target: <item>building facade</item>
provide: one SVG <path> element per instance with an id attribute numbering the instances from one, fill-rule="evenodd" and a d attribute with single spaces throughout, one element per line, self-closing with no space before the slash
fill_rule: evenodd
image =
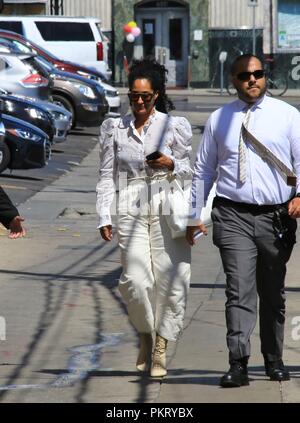
<path id="1" fill-rule="evenodd" d="M 266 59 L 267 67 L 274 80 L 288 77 L 288 83 L 291 88 L 300 87 L 300 0 L 191 0 L 187 1 L 113 0 L 113 23 L 115 39 L 116 81 L 123 84 L 124 56 L 130 63 L 131 57 L 153 56 L 169 68 L 169 86 L 220 87 L 220 53 L 225 52 L 227 57 L 224 66 L 225 80 L 228 73 L 230 64 L 235 57 L 243 53 L 254 53 Z M 134 19 L 142 30 L 142 34 L 131 46 L 124 40 L 123 25 Z"/>
<path id="2" fill-rule="evenodd" d="M 4 0 L 2 14 L 32 14 L 53 13 L 53 5 L 58 6 L 58 13 L 70 16 L 91 16 L 101 19 L 103 32 L 109 37 L 111 49 L 111 66 L 114 71 L 115 83 L 122 85 L 126 84 L 126 69 L 132 58 L 154 57 L 169 69 L 169 86 L 220 87 L 220 55 L 227 58 L 224 64 L 224 73 L 226 78 L 230 63 L 240 53 L 254 53 L 266 57 L 273 76 L 288 75 L 289 85 L 294 88 L 300 86 L 300 0 L 132 0 L 42 0 L 38 1 L 28 0 Z M 131 44 L 126 40 L 123 29 L 124 25 L 133 20 L 136 21 L 142 32 Z"/>
<path id="3" fill-rule="evenodd" d="M 116 71 L 115 78 L 117 83 L 124 84 L 124 63 L 130 62 L 133 58 L 154 57 L 169 69 L 168 80 L 168 86 L 185 86 L 190 85 L 205 86 L 209 84 L 208 24 L 209 0 L 192 0 L 188 1 L 178 0 L 169 1 L 137 0 L 114 0 L 114 8 L 113 12 L 114 20 L 115 44 Z M 127 42 L 124 36 L 123 28 L 125 24 L 132 20 L 136 22 L 142 32 L 140 36 L 136 38 L 134 43 Z"/>
<path id="4" fill-rule="evenodd" d="M 27 15 L 32 14 L 36 15 L 45 14 L 48 0 L 4 0 L 0 2 L 1 9 L 0 13 L 4 15 Z"/>
<path id="5" fill-rule="evenodd" d="M 274 60 L 274 72 L 280 75 L 288 76 L 288 83 L 290 88 L 300 88 L 300 4 L 299 0 L 272 0 L 273 16 L 271 15 L 269 20 L 270 30 L 270 51 Z"/>
<path id="6" fill-rule="evenodd" d="M 112 18 L 111 7 L 113 2 L 110 0 L 58 0 L 59 14 L 63 14 L 66 16 L 83 17 L 81 16 L 98 18 L 101 20 L 102 30 L 105 32 L 111 32 L 111 24 Z M 46 13 L 51 15 L 51 0 L 47 0 L 47 8 Z M 53 8 L 54 0 L 52 0 L 52 10 Z"/>

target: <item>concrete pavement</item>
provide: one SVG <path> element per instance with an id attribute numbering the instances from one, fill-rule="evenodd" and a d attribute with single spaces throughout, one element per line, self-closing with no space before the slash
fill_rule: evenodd
<path id="1" fill-rule="evenodd" d="M 252 337 L 252 355 L 249 367 L 251 382 L 249 386 L 236 389 L 223 389 L 218 386 L 219 378 L 228 368 L 225 336 L 224 295 L 225 280 L 218 252 L 212 244 L 211 234 L 201 238 L 193 249 L 192 280 L 183 334 L 179 341 L 168 348 L 168 376 L 160 381 L 141 376 L 134 370 L 137 351 L 137 335 L 128 321 L 126 311 L 117 289 L 117 281 L 121 270 L 116 239 L 107 244 L 101 240 L 96 229 L 95 194 L 98 166 L 98 147 L 96 146 L 82 162 L 21 205 L 20 211 L 26 218 L 27 238 L 14 241 L 7 239 L 5 231 L 1 230 L 0 314 L 6 321 L 6 340 L 0 341 L 0 402 L 61 403 L 101 402 L 106 403 L 253 403 L 265 402 L 273 403 L 300 402 L 300 298 L 299 275 L 300 248 L 297 243 L 289 264 L 287 278 L 287 315 L 284 360 L 291 373 L 291 381 L 282 383 L 270 382 L 264 374 L 259 348 L 258 327 Z M 194 150 L 199 140 L 197 130 L 194 139 Z"/>

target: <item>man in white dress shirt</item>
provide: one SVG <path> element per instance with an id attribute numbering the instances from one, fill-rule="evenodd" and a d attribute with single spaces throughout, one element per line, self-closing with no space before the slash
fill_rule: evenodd
<path id="1" fill-rule="evenodd" d="M 286 272 L 286 264 L 289 259 L 295 242 L 296 220 L 300 215 L 300 114 L 295 108 L 284 102 L 266 96 L 266 81 L 262 63 L 255 55 L 244 55 L 238 57 L 234 62 L 231 69 L 232 80 L 238 92 L 238 99 L 212 113 L 206 125 L 202 143 L 199 148 L 195 165 L 192 194 L 192 202 L 196 204 L 197 185 L 204 182 L 204 199 L 206 199 L 215 179 L 217 179 L 216 196 L 214 200 L 212 214 L 214 243 L 219 249 L 226 277 L 226 319 L 230 369 L 220 380 L 221 387 L 237 387 L 249 384 L 247 366 L 250 353 L 250 337 L 256 323 L 257 311 L 257 292 L 259 297 L 259 308 L 261 351 L 264 358 L 266 374 L 271 380 L 278 381 L 289 380 L 289 372 L 285 369 L 282 359 L 285 313 L 284 281 Z M 263 160 L 241 132 L 242 122 L 252 134 L 290 169 L 294 171 L 297 177 L 296 187 L 289 186 L 275 168 Z M 198 209 L 194 217 L 194 225 L 187 228 L 187 239 L 190 244 L 194 244 L 193 235 L 199 230 L 207 234 L 207 230 L 199 218 L 202 209 Z"/>

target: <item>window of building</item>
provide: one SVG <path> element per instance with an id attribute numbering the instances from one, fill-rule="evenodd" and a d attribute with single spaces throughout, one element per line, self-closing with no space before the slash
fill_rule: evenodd
<path id="1" fill-rule="evenodd" d="M 155 33 L 156 29 L 155 24 L 155 20 L 153 19 L 143 19 L 143 41 L 144 57 L 151 58 L 155 58 Z"/>
<path id="2" fill-rule="evenodd" d="M 169 22 L 169 29 L 170 51 L 170 59 L 173 60 L 182 60 L 182 47 L 183 43 L 182 38 L 182 19 L 175 18 L 177 19 L 170 19 Z"/>
<path id="3" fill-rule="evenodd" d="M 278 49 L 291 50 L 300 49 L 300 4 L 299 0 L 278 0 Z"/>

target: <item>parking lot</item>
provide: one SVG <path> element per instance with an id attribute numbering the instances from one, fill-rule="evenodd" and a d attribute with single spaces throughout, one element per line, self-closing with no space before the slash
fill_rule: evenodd
<path id="1" fill-rule="evenodd" d="M 74 166 L 77 166 L 90 150 L 94 147 L 97 142 L 97 135 L 99 131 L 98 127 L 80 129 L 71 131 L 64 143 L 53 145 L 52 154 L 47 166 L 40 169 L 22 170 L 7 170 L 0 175 L 0 184 L 14 201 L 18 205 L 52 182 L 57 178 Z"/>

